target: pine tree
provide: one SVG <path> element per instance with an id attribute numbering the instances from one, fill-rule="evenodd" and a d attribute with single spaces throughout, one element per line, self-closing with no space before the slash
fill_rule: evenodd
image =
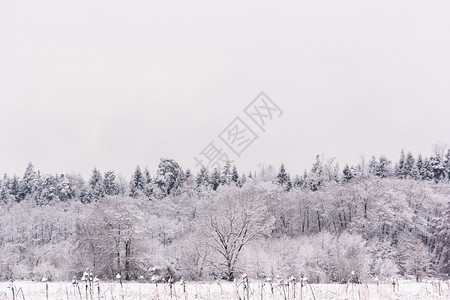
<path id="1" fill-rule="evenodd" d="M 405 178 L 411 178 L 416 179 L 417 177 L 417 172 L 416 163 L 414 158 L 411 152 L 408 152 L 406 156 L 404 166 Z"/>
<path id="2" fill-rule="evenodd" d="M 146 185 L 152 183 L 152 180 L 150 172 L 148 168 L 146 167 L 144 171 L 144 185 Z"/>
<path id="3" fill-rule="evenodd" d="M 428 180 L 430 181 L 434 179 L 434 175 L 433 168 L 428 158 L 425 158 L 423 162 L 422 171 L 422 179 L 424 180 Z"/>
<path id="4" fill-rule="evenodd" d="M 15 175 L 14 175 L 11 180 L 8 181 L 7 185 L 9 192 L 14 198 L 16 202 L 20 202 L 19 194 L 19 190 L 20 186 L 18 177 Z"/>
<path id="5" fill-rule="evenodd" d="M 448 149 L 447 154 L 445 156 L 444 163 L 445 171 L 447 174 L 447 179 L 449 179 L 450 181 L 450 149 Z"/>
<path id="6" fill-rule="evenodd" d="M 56 184 L 56 192 L 58 197 L 60 201 L 66 201 L 72 199 L 74 196 L 74 192 L 72 189 L 70 182 L 67 177 L 63 174 L 59 174 L 61 175 L 57 177 Z"/>
<path id="7" fill-rule="evenodd" d="M 39 206 L 47 205 L 56 199 L 58 193 L 57 190 L 57 182 L 56 178 L 50 175 L 44 175 L 44 177 L 42 178 L 39 190 L 38 195 L 35 199 L 35 203 Z"/>
<path id="8" fill-rule="evenodd" d="M 90 190 L 89 191 L 89 202 L 96 201 L 100 199 L 104 196 L 103 179 L 102 175 L 98 169 L 94 168 L 91 177 L 89 181 L 89 186 Z"/>
<path id="9" fill-rule="evenodd" d="M 232 174 L 231 165 L 229 161 L 227 161 L 221 172 L 220 177 L 220 184 L 225 185 L 229 185 L 232 179 Z"/>
<path id="10" fill-rule="evenodd" d="M 205 186 L 208 181 L 208 177 L 209 178 L 207 169 L 204 167 L 202 167 L 199 171 L 196 177 L 196 181 L 197 187 Z"/>
<path id="11" fill-rule="evenodd" d="M 80 174 L 74 175 L 76 174 L 71 174 L 66 176 L 69 181 L 74 195 L 73 197 L 78 199 L 81 203 L 90 203 L 91 201 L 89 193 L 90 188 L 88 183 L 86 183 Z"/>
<path id="12" fill-rule="evenodd" d="M 144 186 L 144 179 L 143 175 L 139 166 L 137 166 L 133 175 L 130 182 L 130 192 L 129 196 L 133 198 L 137 198 L 143 194 Z"/>
<path id="13" fill-rule="evenodd" d="M 361 161 L 357 164 L 355 171 L 355 174 L 357 178 L 364 179 L 368 177 L 368 170 L 366 170 L 365 161 L 364 157 L 361 157 Z"/>
<path id="14" fill-rule="evenodd" d="M 292 183 L 293 187 L 298 188 L 303 188 L 304 186 L 304 180 L 299 175 L 295 175 L 295 176 Z"/>
<path id="15" fill-rule="evenodd" d="M 212 173 L 210 177 L 209 178 L 209 183 L 214 191 L 216 191 L 219 185 L 221 184 L 222 180 L 221 175 L 217 168 L 215 168 Z M 229 185 L 229 182 L 228 183 Z"/>
<path id="16" fill-rule="evenodd" d="M 105 172 L 104 176 L 104 180 L 103 182 L 105 194 L 110 196 L 117 195 L 119 194 L 119 190 L 118 186 L 116 182 L 116 176 L 114 171 L 110 170 L 110 171 Z"/>
<path id="17" fill-rule="evenodd" d="M 8 185 L 7 187 L 8 179 L 5 174 L 4 180 L 0 181 L 0 204 L 9 204 L 13 197 L 9 194 Z"/>
<path id="18" fill-rule="evenodd" d="M 247 179 L 245 173 L 243 173 L 238 180 L 237 185 L 239 187 L 243 187 Z"/>
<path id="19" fill-rule="evenodd" d="M 35 191 L 37 187 L 37 183 L 38 177 L 36 172 L 35 172 L 33 164 L 30 162 L 27 167 L 24 175 L 21 181 L 20 181 L 18 197 L 20 201 L 24 199 L 27 195 L 32 196 Z"/>
<path id="20" fill-rule="evenodd" d="M 187 169 L 184 176 L 185 178 L 185 180 L 183 184 L 183 193 L 186 193 L 189 197 L 193 197 L 196 194 L 197 190 L 196 183 L 196 179 L 191 170 L 189 169 Z"/>
<path id="21" fill-rule="evenodd" d="M 409 175 L 410 177 L 408 178 L 411 178 L 415 180 L 420 180 L 422 179 L 416 163 L 413 164 L 415 165 L 413 165 Z"/>
<path id="22" fill-rule="evenodd" d="M 209 185 L 209 179 L 208 170 L 204 167 L 202 167 L 196 177 L 196 184 L 199 191 L 203 189 Z"/>
<path id="23" fill-rule="evenodd" d="M 153 194 L 153 184 L 151 174 L 147 167 L 144 171 L 144 194 L 148 197 L 146 198 L 151 198 Z"/>
<path id="24" fill-rule="evenodd" d="M 350 182 L 355 176 L 353 168 L 350 168 L 347 163 L 343 170 L 343 182 Z"/>
<path id="25" fill-rule="evenodd" d="M 231 181 L 235 183 L 234 184 L 238 186 L 239 184 L 239 177 L 238 172 L 236 166 L 233 166 L 232 172 Z"/>
<path id="26" fill-rule="evenodd" d="M 426 173 L 425 175 L 424 163 L 421 154 L 419 154 L 417 159 L 416 162 L 416 168 L 418 172 L 418 179 L 424 180 Z"/>
<path id="27" fill-rule="evenodd" d="M 187 181 L 187 178 L 183 170 L 181 168 L 179 172 L 175 181 L 175 183 L 171 193 L 172 193 L 175 195 L 180 195 L 185 192 L 185 185 Z"/>
<path id="28" fill-rule="evenodd" d="M 308 186 L 312 191 L 316 191 L 321 185 L 323 181 L 323 178 L 322 163 L 319 155 L 316 155 L 316 160 L 312 167 L 310 174 L 308 176 Z"/>
<path id="29" fill-rule="evenodd" d="M 375 156 L 372 156 L 372 157 L 369 163 L 369 174 L 374 175 L 375 175 L 377 163 Z"/>
<path id="30" fill-rule="evenodd" d="M 431 157 L 430 158 L 430 167 L 433 175 L 432 176 L 436 183 L 444 180 L 448 178 L 448 176 L 445 169 L 445 165 L 441 157 L 437 156 L 433 156 Z"/>
<path id="31" fill-rule="evenodd" d="M 292 189 L 292 182 L 290 178 L 290 177 L 289 173 L 288 176 L 287 181 L 284 187 L 284 189 L 287 193 L 288 192 Z"/>
<path id="32" fill-rule="evenodd" d="M 405 154 L 403 148 L 401 151 L 399 162 L 396 164 L 395 169 L 395 176 L 400 179 L 404 179 L 406 178 L 405 165 Z"/>
<path id="33" fill-rule="evenodd" d="M 339 164 L 336 163 L 331 172 L 330 177 L 330 182 L 333 181 L 337 183 L 338 183 L 340 179 L 339 172 Z M 356 172 L 352 166 L 352 170 L 356 177 Z"/>
<path id="34" fill-rule="evenodd" d="M 155 186 L 160 189 L 158 193 L 162 198 L 170 194 L 172 189 L 175 187 L 175 183 L 181 169 L 178 163 L 174 159 L 161 158 L 156 175 L 154 180 Z"/>
<path id="35" fill-rule="evenodd" d="M 289 174 L 286 171 L 284 164 L 281 164 L 279 173 L 278 173 L 276 178 L 276 182 L 283 190 L 287 192 L 288 191 L 291 189 L 292 185 Z"/>
<path id="36" fill-rule="evenodd" d="M 376 165 L 375 164 L 374 175 L 381 178 L 387 178 L 390 174 L 390 166 L 391 162 L 384 156 L 382 154 L 379 159 Z"/>

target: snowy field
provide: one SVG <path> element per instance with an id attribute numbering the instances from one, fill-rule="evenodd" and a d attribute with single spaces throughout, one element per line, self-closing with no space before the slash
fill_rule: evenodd
<path id="1" fill-rule="evenodd" d="M 47 283 L 18 281 L 13 283 L 15 297 L 13 298 L 11 285 L 7 282 L 0 283 L 0 300 L 13 299 L 20 300 L 24 299 L 37 300 L 47 299 L 58 300 L 78 299 L 82 300 L 115 299 L 119 300 L 146 299 L 239 299 L 267 299 L 271 300 L 298 299 L 311 299 L 315 300 L 326 299 L 403 299 L 407 300 L 420 299 L 450 299 L 449 282 L 428 281 L 420 283 L 408 282 L 400 282 L 394 292 L 392 284 L 361 284 L 357 285 L 353 284 L 309 284 L 301 288 L 299 284 L 295 284 L 295 295 L 293 285 L 287 286 L 279 285 L 256 282 L 250 282 L 248 291 L 241 285 L 237 287 L 234 283 L 225 282 L 199 283 L 186 283 L 184 286 L 177 282 L 171 287 L 167 284 L 137 283 L 124 283 L 122 287 L 119 283 L 101 283 L 99 292 L 98 287 L 88 288 L 83 284 L 75 286 L 68 282 L 51 282 Z M 46 290 L 48 286 L 48 297 Z"/>

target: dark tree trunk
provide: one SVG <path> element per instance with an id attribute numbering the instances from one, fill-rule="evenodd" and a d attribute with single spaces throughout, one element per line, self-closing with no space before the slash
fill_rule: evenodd
<path id="1" fill-rule="evenodd" d="M 125 242 L 125 280 L 129 280 L 131 279 L 130 272 L 130 265 L 131 247 L 131 239 L 130 239 Z"/>

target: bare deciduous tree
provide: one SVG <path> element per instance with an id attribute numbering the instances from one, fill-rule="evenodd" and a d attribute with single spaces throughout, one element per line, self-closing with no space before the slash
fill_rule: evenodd
<path id="1" fill-rule="evenodd" d="M 239 254 L 244 246 L 249 242 L 265 235 L 269 233 L 274 223 L 274 218 L 269 213 L 263 200 L 265 196 L 263 189 L 254 185 L 248 185 L 241 189 L 234 187 L 225 187 L 220 190 L 215 198 L 204 208 L 201 223 L 205 232 L 206 242 L 207 247 L 209 247 L 217 254 L 217 258 L 208 259 L 222 274 L 226 279 L 232 281 L 235 277 L 236 265 L 238 260 Z"/>

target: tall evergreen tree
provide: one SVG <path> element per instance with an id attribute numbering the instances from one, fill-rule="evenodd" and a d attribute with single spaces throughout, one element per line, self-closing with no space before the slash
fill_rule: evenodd
<path id="1" fill-rule="evenodd" d="M 19 201 L 23 200 L 27 195 L 32 196 L 35 191 L 37 187 L 37 183 L 38 179 L 37 173 L 35 172 L 33 164 L 30 162 L 27 167 L 23 177 L 19 185 L 19 191 L 18 195 Z"/>
<path id="2" fill-rule="evenodd" d="M 111 196 L 120 194 L 119 193 L 119 189 L 118 185 L 116 181 L 116 176 L 114 171 L 110 170 L 110 171 L 105 172 L 104 177 L 104 182 L 103 180 L 105 194 Z"/>
<path id="3" fill-rule="evenodd" d="M 381 155 L 375 167 L 374 174 L 376 176 L 381 178 L 385 178 L 389 176 L 390 174 L 390 165 L 391 163 L 385 156 Z"/>
<path id="4" fill-rule="evenodd" d="M 350 168 L 347 163 L 343 170 L 343 182 L 349 182 L 355 177 L 355 173 L 352 166 L 352 168 Z"/>
<path id="5" fill-rule="evenodd" d="M 416 179 L 417 177 L 417 172 L 416 163 L 414 158 L 411 152 L 408 152 L 405 159 L 404 168 L 406 178 L 411 178 Z"/>
<path id="6" fill-rule="evenodd" d="M 236 166 L 233 166 L 232 172 L 231 181 L 235 183 L 234 184 L 238 186 L 239 184 L 239 176 Z"/>
<path id="7" fill-rule="evenodd" d="M 57 181 L 55 177 L 50 175 L 44 175 L 44 176 L 41 180 L 40 186 L 38 189 L 39 191 L 37 197 L 35 197 L 35 202 L 38 206 L 42 206 L 47 204 L 55 200 L 57 197 L 58 192 L 57 191 Z"/>
<path id="8" fill-rule="evenodd" d="M 247 179 L 245 173 L 243 173 L 240 177 L 237 183 L 238 188 L 239 187 L 243 187 Z"/>
<path id="9" fill-rule="evenodd" d="M 216 168 L 215 168 L 209 178 L 209 182 L 213 190 L 216 191 L 220 184 L 221 184 L 222 180 L 221 175 L 218 169 Z M 227 184 L 226 182 L 225 184 Z M 229 182 L 228 183 L 229 185 Z"/>
<path id="10" fill-rule="evenodd" d="M 397 178 L 404 179 L 406 178 L 405 163 L 405 154 L 403 148 L 401 151 L 399 162 L 396 164 L 395 169 L 395 175 Z"/>
<path id="11" fill-rule="evenodd" d="M 137 198 L 143 194 L 144 186 L 144 179 L 143 175 L 139 166 L 137 166 L 130 182 L 130 197 L 135 198 Z"/>
<path id="12" fill-rule="evenodd" d="M 175 181 L 175 183 L 171 193 L 175 195 L 179 195 L 185 192 L 185 185 L 187 181 L 187 179 L 185 173 L 181 168 L 180 170 Z"/>
<path id="13" fill-rule="evenodd" d="M 430 158 L 430 167 L 432 171 L 433 175 L 433 179 L 437 182 L 445 180 L 449 177 L 448 176 L 445 169 L 446 169 L 445 166 L 444 162 L 440 156 L 433 156 L 431 157 Z"/>
<path id="14" fill-rule="evenodd" d="M 286 171 L 284 164 L 281 164 L 280 169 L 278 173 L 276 178 L 276 182 L 283 190 L 287 192 L 288 191 L 291 189 L 292 185 L 289 174 Z"/>
<path id="15" fill-rule="evenodd" d="M 144 194 L 148 197 L 146 198 L 151 198 L 153 194 L 153 181 L 149 170 L 147 167 L 144 171 Z"/>
<path id="16" fill-rule="evenodd" d="M 308 176 L 308 186 L 312 191 L 316 191 L 321 185 L 323 181 L 323 177 L 322 162 L 319 155 L 318 156 L 317 154 L 316 159 Z"/>
<path id="17" fill-rule="evenodd" d="M 447 178 L 450 179 L 450 149 L 448 149 L 446 156 L 445 154 L 444 163 L 445 171 L 447 174 Z"/>
<path id="18" fill-rule="evenodd" d="M 20 186 L 18 177 L 15 174 L 7 183 L 7 185 L 9 192 L 14 198 L 16 202 L 20 202 L 19 194 L 19 190 Z"/>
<path id="19" fill-rule="evenodd" d="M 298 188 L 303 188 L 304 184 L 304 180 L 299 175 L 295 175 L 295 176 L 292 182 L 293 187 Z"/>
<path id="20" fill-rule="evenodd" d="M 96 168 L 93 169 L 89 182 L 89 189 L 90 187 L 89 194 L 89 202 L 96 201 L 100 199 L 104 196 L 103 179 L 101 172 Z"/>
<path id="21" fill-rule="evenodd" d="M 181 170 L 181 168 L 177 162 L 173 159 L 161 158 L 154 181 L 155 186 L 159 188 L 159 194 L 164 197 L 170 194 L 172 189 L 175 187 L 176 180 Z"/>
<path id="22" fill-rule="evenodd" d="M 9 190 L 7 184 L 8 183 L 8 179 L 5 174 L 4 180 L 1 180 L 0 183 L 0 204 L 6 204 L 10 203 L 12 199 L 15 199 L 10 195 Z"/>
<path id="23" fill-rule="evenodd" d="M 232 179 L 232 173 L 230 161 L 227 161 L 221 172 L 220 177 L 220 184 L 225 185 L 229 185 Z"/>
<path id="24" fill-rule="evenodd" d="M 424 180 L 426 175 L 425 173 L 424 162 L 421 154 L 419 154 L 416 161 L 416 168 L 418 172 L 418 179 Z"/>
<path id="25" fill-rule="evenodd" d="M 209 179 L 208 170 L 204 167 L 202 167 L 199 171 L 196 177 L 196 184 L 199 191 L 206 188 L 209 184 Z"/>
<path id="26" fill-rule="evenodd" d="M 89 203 L 91 202 L 89 189 L 90 191 L 89 183 L 86 183 L 83 178 L 80 174 L 69 174 L 71 175 L 66 175 L 66 176 L 70 183 L 72 191 L 74 196 L 73 197 L 78 199 L 81 203 Z"/>
<path id="27" fill-rule="evenodd" d="M 338 183 L 340 179 L 339 172 L 339 164 L 336 163 L 332 169 L 332 170 L 329 177 L 331 183 L 331 181 L 333 181 L 337 183 Z M 356 177 L 356 172 L 352 166 L 352 170 L 355 174 Z"/>
<path id="28" fill-rule="evenodd" d="M 71 184 L 68 178 L 64 174 L 60 174 L 57 178 L 56 183 L 56 192 L 60 201 L 66 201 L 72 199 L 74 196 L 74 192 L 72 188 Z"/>
<path id="29" fill-rule="evenodd" d="M 369 174 L 374 175 L 375 175 L 377 164 L 377 162 L 375 156 L 372 156 L 370 161 L 369 164 Z"/>
<path id="30" fill-rule="evenodd" d="M 434 179 L 434 175 L 433 168 L 429 159 L 427 158 L 425 158 L 423 162 L 422 170 L 421 175 L 422 173 L 422 179 L 425 180 L 432 180 Z"/>
<path id="31" fill-rule="evenodd" d="M 152 183 L 152 180 L 150 172 L 148 168 L 146 167 L 144 171 L 144 185 L 146 185 Z"/>

